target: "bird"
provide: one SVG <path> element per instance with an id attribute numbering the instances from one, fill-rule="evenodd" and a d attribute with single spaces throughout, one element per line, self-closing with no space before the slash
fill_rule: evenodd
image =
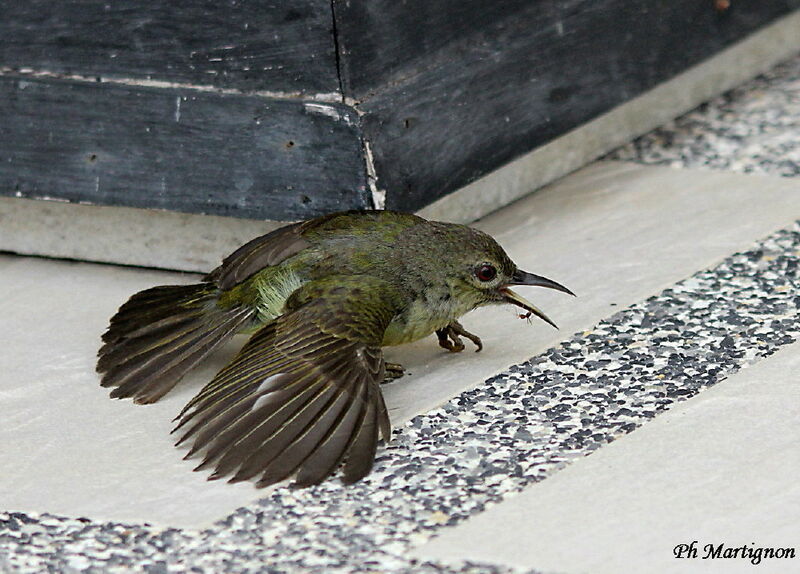
<path id="1" fill-rule="evenodd" d="M 481 350 L 481 338 L 465 329 L 457 319 L 477 307 L 507 303 L 520 307 L 528 320 L 533 315 L 556 325 L 539 309 L 509 288 L 516 285 L 541 286 L 574 295 L 569 289 L 550 279 L 520 270 L 493 237 L 469 226 L 427 220 L 417 215 L 387 210 L 365 210 L 334 213 L 287 225 L 247 242 L 196 284 L 156 286 L 134 294 L 116 312 L 102 338 L 96 369 L 112 398 L 132 398 L 136 404 L 154 403 L 171 390 L 187 372 L 237 333 L 251 335 L 238 353 L 190 400 L 174 420 L 177 445 L 191 444 L 185 458 L 203 457 L 194 470 L 211 470 L 208 480 L 250 481 L 260 488 L 291 479 L 296 487 L 313 486 L 340 472 L 343 484 L 355 483 L 371 472 L 380 440 L 388 442 L 392 431 L 380 384 L 403 374 L 403 366 L 385 362 L 382 348 L 412 342 L 435 333 L 440 346 L 454 353 L 464 350 L 463 336 Z"/>

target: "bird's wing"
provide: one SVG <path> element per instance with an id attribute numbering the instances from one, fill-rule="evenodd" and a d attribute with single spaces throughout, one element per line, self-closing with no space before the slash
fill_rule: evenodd
<path id="1" fill-rule="evenodd" d="M 384 211 L 352 210 L 344 212 L 328 214 L 303 222 L 288 225 L 256 238 L 245 244 L 223 260 L 222 264 L 205 277 L 205 281 L 213 281 L 221 290 L 226 290 L 244 281 L 265 267 L 277 265 L 310 246 L 316 233 L 329 234 L 362 234 L 364 230 L 380 228 L 380 233 L 384 240 L 389 241 L 405 229 L 425 221 L 416 215 Z"/>
<path id="2" fill-rule="evenodd" d="M 193 445 L 187 457 L 202 450 L 204 459 L 197 469 L 214 467 L 213 479 L 232 475 L 231 482 L 257 477 L 257 486 L 266 486 L 296 475 L 296 485 L 302 486 L 320 483 L 344 461 L 343 482 L 350 483 L 359 480 L 371 470 L 380 434 L 387 441 L 390 435 L 389 418 L 379 385 L 384 375 L 384 362 L 380 345 L 385 329 L 398 310 L 396 296 L 387 283 L 367 277 L 336 277 L 309 283 L 292 296 L 287 304 L 291 310 L 259 330 L 231 362 L 190 402 L 178 418 L 183 434 L 177 444 L 192 439 Z"/>
<path id="3" fill-rule="evenodd" d="M 276 265 L 309 246 L 309 242 L 304 239 L 302 235 L 304 223 L 296 223 L 278 229 L 250 241 L 239 248 L 223 260 L 222 264 L 211 272 L 205 277 L 205 281 L 213 281 L 221 290 L 226 290 L 247 279 L 265 267 Z"/>

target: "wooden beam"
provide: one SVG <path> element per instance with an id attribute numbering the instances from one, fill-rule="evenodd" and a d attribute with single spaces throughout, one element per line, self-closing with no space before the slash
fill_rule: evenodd
<path id="1" fill-rule="evenodd" d="M 275 220 L 295 220 L 346 208 L 371 207 L 357 115 L 349 107 L 339 104 L 295 99 L 279 100 L 245 95 L 158 89 L 107 84 L 7 77 L 0 78 L 0 195 L 107 205 L 164 209 L 176 211 Z"/>
<path id="2" fill-rule="evenodd" d="M 339 95 L 330 0 L 238 0 L 222 3 L 210 0 L 174 0 L 167 2 L 143 2 L 132 0 L 98 1 L 0 0 L 0 66 L 31 69 L 78 76 L 161 81 L 239 89 L 290 93 Z"/>
<path id="3" fill-rule="evenodd" d="M 798 5 L 791 0 L 734 1 L 723 11 L 710 0 L 673 0 L 665 3 L 648 0 L 548 0 L 487 3 L 481 0 L 406 0 L 351 0 L 334 2 L 343 83 L 346 97 L 353 101 L 362 116 L 364 135 L 372 151 L 378 186 L 386 190 L 386 207 L 413 211 L 451 193 L 512 160 L 601 115 L 669 79 L 789 12 Z"/>

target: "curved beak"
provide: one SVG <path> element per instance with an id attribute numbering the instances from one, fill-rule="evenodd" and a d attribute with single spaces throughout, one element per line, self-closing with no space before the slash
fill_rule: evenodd
<path id="1" fill-rule="evenodd" d="M 511 281 L 499 289 L 505 301 L 522 308 L 528 312 L 523 318 L 529 318 L 531 314 L 535 315 L 556 328 L 558 328 L 556 324 L 539 309 L 531 303 L 510 289 L 509 286 L 516 285 L 539 286 L 560 291 L 570 295 L 575 296 L 572 291 L 560 284 L 544 277 L 526 272 L 518 269 L 513 275 Z"/>
<path id="2" fill-rule="evenodd" d="M 512 280 L 508 285 L 517 285 L 540 286 L 560 291 L 570 295 L 575 296 L 573 292 L 564 286 L 547 278 L 517 269 L 513 275 Z"/>

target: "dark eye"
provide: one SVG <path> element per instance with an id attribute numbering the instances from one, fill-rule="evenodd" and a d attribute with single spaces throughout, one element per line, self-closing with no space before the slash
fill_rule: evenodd
<path id="1" fill-rule="evenodd" d="M 475 269 L 475 275 L 480 281 L 484 282 L 488 282 L 493 280 L 497 275 L 497 271 L 495 267 L 491 265 L 487 264 L 482 264 Z"/>

